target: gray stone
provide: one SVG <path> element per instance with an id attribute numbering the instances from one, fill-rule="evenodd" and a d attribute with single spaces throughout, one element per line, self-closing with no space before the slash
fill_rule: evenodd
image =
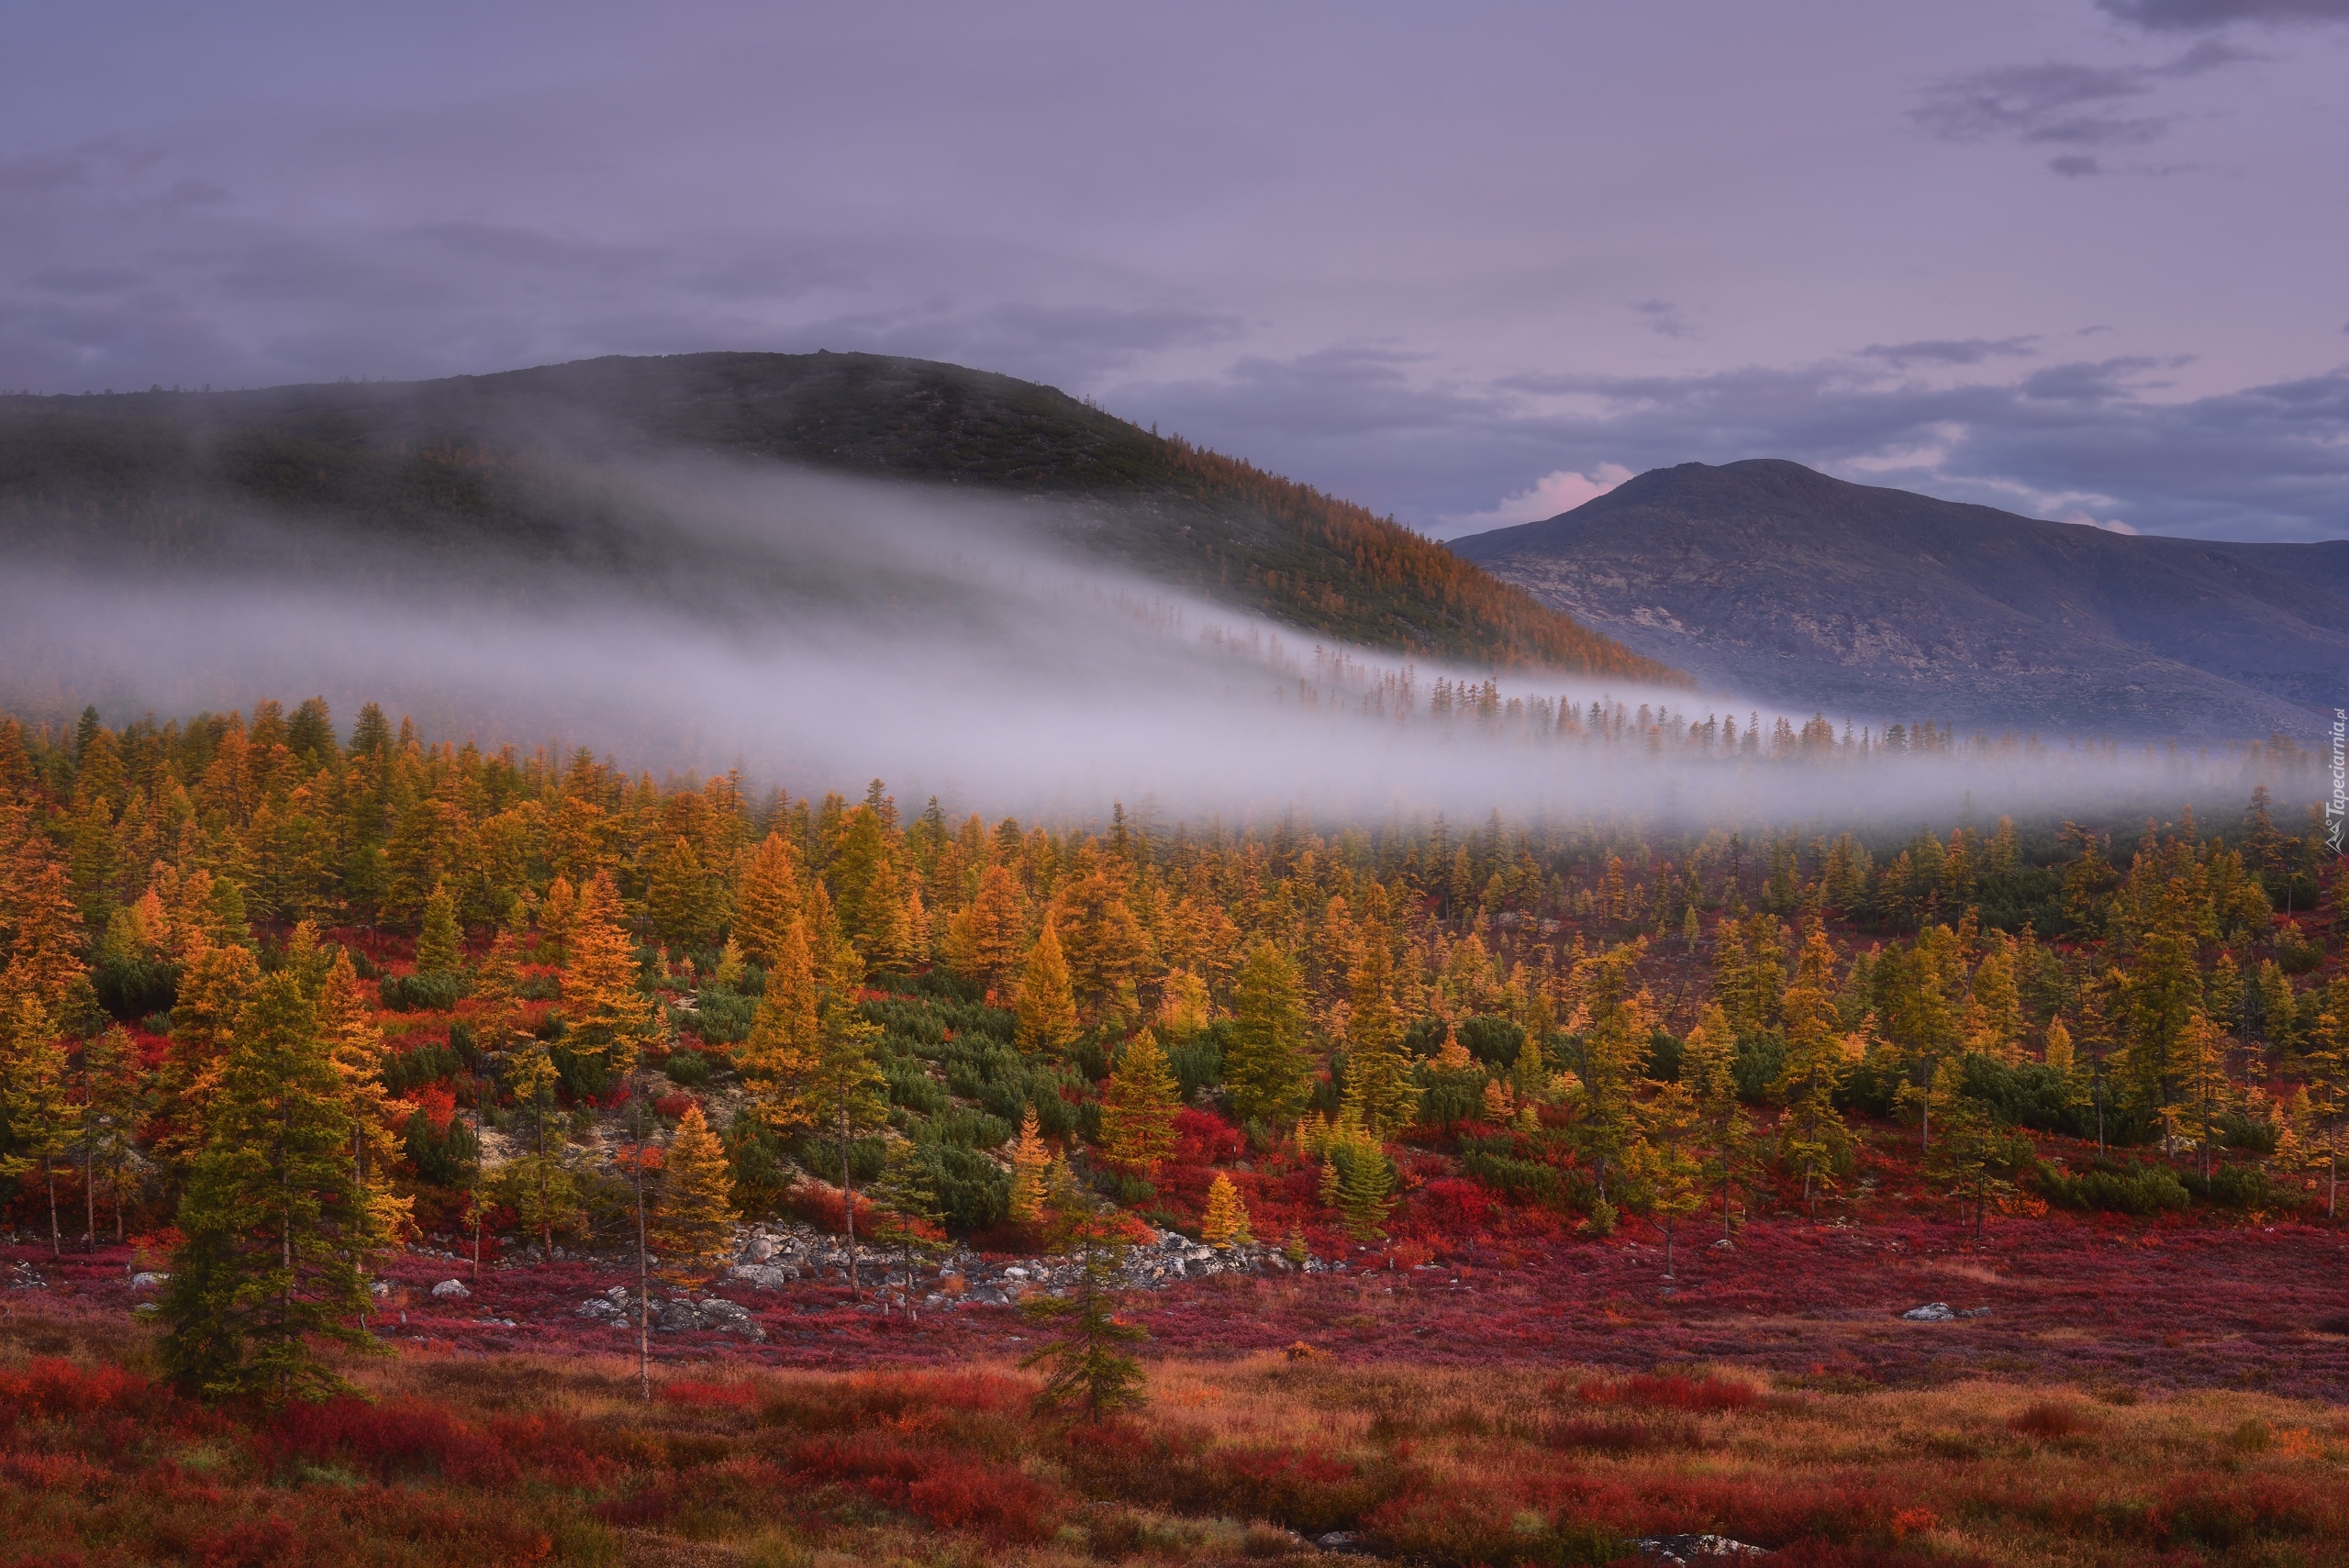
<path id="1" fill-rule="evenodd" d="M 1922 1322 L 1946 1322 L 1954 1320 L 1957 1316 L 1946 1303 L 1934 1302 L 1914 1307 L 1900 1315 L 1906 1320 Z"/>
<path id="2" fill-rule="evenodd" d="M 133 1276 L 130 1282 L 131 1288 L 135 1290 L 157 1288 L 161 1283 L 169 1278 L 169 1274 L 151 1272 L 140 1272 Z"/>
<path id="3" fill-rule="evenodd" d="M 797 1270 L 767 1263 L 737 1264 L 730 1272 L 733 1277 L 759 1288 L 776 1288 L 797 1277 Z"/>
<path id="4" fill-rule="evenodd" d="M 1681 1568 L 1692 1568 L 1696 1565 L 1770 1555 L 1765 1549 L 1714 1534 L 1683 1534 L 1668 1536 L 1642 1538 L 1638 1543 L 1641 1558 Z"/>
<path id="5" fill-rule="evenodd" d="M 431 1296 L 438 1299 L 462 1299 L 469 1297 L 473 1294 L 463 1283 L 455 1279 L 450 1279 L 440 1282 L 431 1288 Z"/>

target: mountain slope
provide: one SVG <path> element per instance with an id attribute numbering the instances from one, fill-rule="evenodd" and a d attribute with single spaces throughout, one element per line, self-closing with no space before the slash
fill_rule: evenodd
<path id="1" fill-rule="evenodd" d="M 616 357 L 489 375 L 410 384 L 342 384 L 222 394 L 163 392 L 96 397 L 0 397 L 0 542 L 90 564 L 179 568 L 235 560 L 243 519 L 257 513 L 302 535 L 359 535 L 452 561 L 492 548 L 630 576 L 676 539 L 634 508 L 565 482 L 581 465 L 686 450 L 1052 497 L 1056 531 L 1085 552 L 1322 634 L 1430 655 L 1653 681 L 1674 676 L 1431 542 L 1360 507 L 1115 418 L 1052 388 L 942 363 L 858 354 Z"/>
<path id="2" fill-rule="evenodd" d="M 1786 461 L 1651 470 L 1568 514 L 1452 541 L 1453 550 L 1634 649 L 1739 692 L 1867 720 L 1932 718 L 1986 727 L 2215 738 L 2310 731 L 2315 712 L 2349 692 L 2349 544 L 2239 545 L 2118 534 L 1840 481 Z"/>

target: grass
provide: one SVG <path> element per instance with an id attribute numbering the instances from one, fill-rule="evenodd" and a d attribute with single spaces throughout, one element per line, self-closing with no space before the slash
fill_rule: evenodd
<path id="1" fill-rule="evenodd" d="M 719 1362 L 665 1368 L 648 1408 L 623 1358 L 402 1352 L 353 1366 L 364 1397 L 273 1417 L 202 1410 L 155 1386 L 143 1332 L 119 1318 L 37 1317 L 18 1310 L 0 1326 L 0 1563 L 724 1562 L 729 1563 L 1307 1562 L 1312 1533 L 1348 1529 L 1386 1553 L 1434 1563 L 1618 1562 L 1637 1535 L 1712 1530 L 1784 1551 L 1787 1562 L 2319 1564 L 2349 1562 L 2349 1422 L 2336 1405 L 2225 1389 L 2169 1396 L 1985 1377 L 1894 1390 L 1716 1362 L 1640 1373 L 1520 1362 L 1448 1368 L 1265 1352 L 1217 1361 L 1175 1355 L 1150 1364 L 1150 1407 L 1109 1428 L 1071 1428 L 1031 1414 L 1032 1379 L 993 1359 L 945 1369 L 763 1371 Z"/>

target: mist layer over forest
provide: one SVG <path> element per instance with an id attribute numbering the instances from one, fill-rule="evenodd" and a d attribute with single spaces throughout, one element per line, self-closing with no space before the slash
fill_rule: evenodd
<path id="1" fill-rule="evenodd" d="M 328 517 L 250 514 L 191 559 L 115 562 L 21 546 L 0 576 L 0 662 L 11 707 L 57 719 L 95 703 L 111 720 L 320 694 L 341 714 L 374 700 L 443 736 L 585 746 L 654 772 L 735 767 L 798 794 L 886 777 L 896 789 L 981 809 L 1105 811 L 1110 800 L 1151 798 L 1174 813 L 1304 808 L 1358 817 L 1406 810 L 1619 813 L 1709 821 L 1950 818 L 1970 795 L 2021 813 L 2116 808 L 2239 790 L 2245 759 L 1901 726 L 1898 731 L 1675 689 L 1436 664 L 1333 643 L 1074 556 L 1065 546 L 1066 507 L 708 459 L 568 466 L 553 506 L 565 532 L 557 549 L 356 530 Z"/>

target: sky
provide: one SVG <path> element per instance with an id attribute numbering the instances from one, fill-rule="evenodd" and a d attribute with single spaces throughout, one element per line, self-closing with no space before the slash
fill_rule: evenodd
<path id="1" fill-rule="evenodd" d="M 464 374 L 603 354 L 832 348 L 934 357 L 1037 379 L 1359 501 L 1440 538 L 1550 516 L 1653 466 L 1786 456 L 1844 477 L 2118 528 L 2230 539 L 2349 538 L 2349 0 L 2039 0 L 1935 6 L 1870 0 L 1669 0 L 1655 5 L 1233 6 L 407 4 L 382 6 L 0 1 L 0 388 L 58 392 Z"/>

